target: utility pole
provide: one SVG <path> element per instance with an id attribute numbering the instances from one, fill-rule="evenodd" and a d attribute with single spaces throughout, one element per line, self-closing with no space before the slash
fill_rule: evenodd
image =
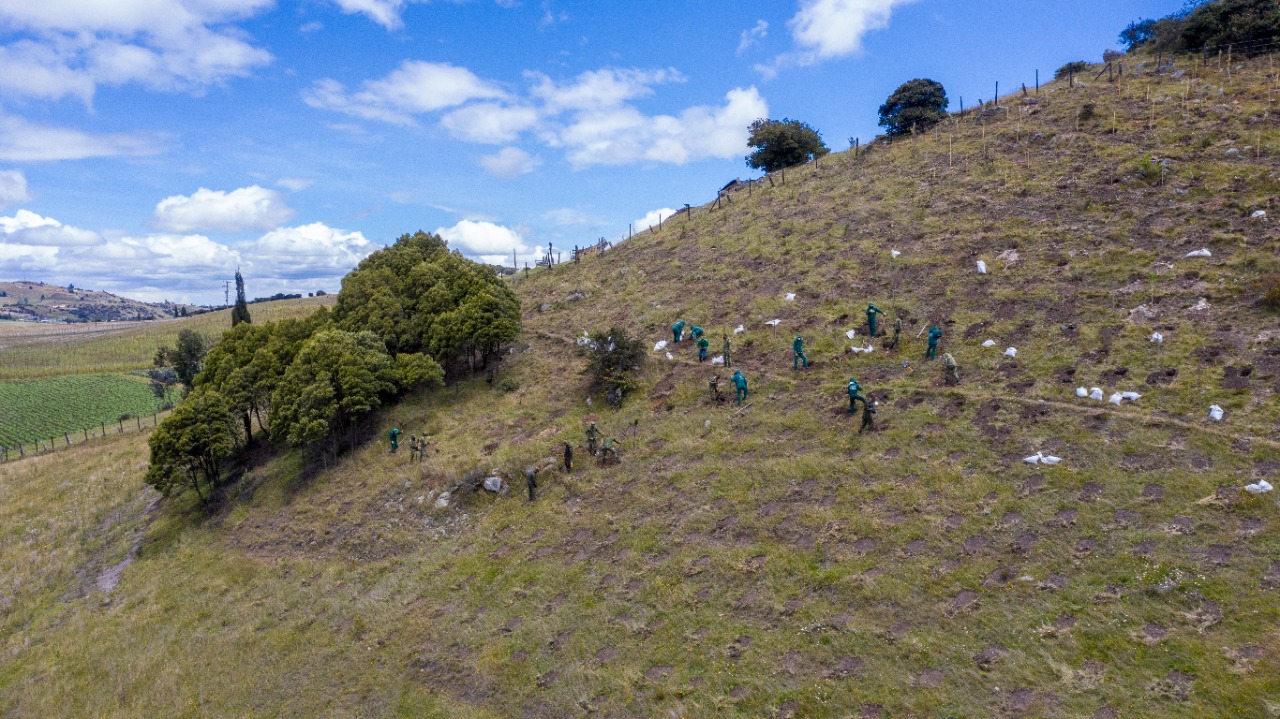
<path id="1" fill-rule="evenodd" d="M 229 293 L 231 282 L 232 281 L 228 280 L 224 282 L 224 306 L 230 306 Z"/>

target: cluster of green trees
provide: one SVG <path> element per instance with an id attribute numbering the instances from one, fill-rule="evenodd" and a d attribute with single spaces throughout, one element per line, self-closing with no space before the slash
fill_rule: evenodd
<path id="1" fill-rule="evenodd" d="M 590 392 L 604 395 L 611 406 L 620 407 L 625 395 L 635 390 L 639 384 L 639 375 L 646 358 L 645 343 L 639 338 L 630 336 L 622 328 L 615 326 L 606 331 L 595 331 L 590 334 L 585 345 L 588 356 L 587 374 L 591 379 Z"/>
<path id="2" fill-rule="evenodd" d="M 1182 10 L 1160 19 L 1143 19 L 1132 22 L 1120 33 L 1119 40 L 1131 52 L 1137 50 L 1170 53 L 1200 51 L 1205 48 L 1219 48 L 1231 44 L 1237 53 L 1248 55 L 1273 51 L 1275 43 L 1280 42 L 1280 4 L 1273 0 L 1191 0 Z"/>
<path id="3" fill-rule="evenodd" d="M 519 301 L 500 279 L 449 249 L 442 239 L 420 232 L 400 237 L 395 244 L 372 254 L 345 278 L 334 311 L 322 307 L 308 317 L 254 325 L 245 313 L 206 353 L 195 351 L 193 340 L 184 352 L 184 332 L 177 350 L 162 350 L 161 356 L 189 390 L 189 395 L 152 434 L 148 482 L 166 494 L 190 489 L 207 503 L 221 479 L 224 461 L 253 442 L 254 422 L 267 429 L 271 441 L 334 452 L 357 441 L 359 420 L 385 402 L 415 388 L 442 384 L 448 367 L 459 373 L 494 359 L 502 345 L 517 338 L 520 328 Z"/>

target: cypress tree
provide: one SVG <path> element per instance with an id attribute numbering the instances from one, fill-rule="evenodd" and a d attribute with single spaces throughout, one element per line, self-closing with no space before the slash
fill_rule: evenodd
<path id="1" fill-rule="evenodd" d="M 236 301 L 231 314 L 231 319 L 233 327 L 242 322 L 251 323 L 251 319 L 246 299 L 244 281 L 238 267 L 235 274 L 236 296 Z"/>

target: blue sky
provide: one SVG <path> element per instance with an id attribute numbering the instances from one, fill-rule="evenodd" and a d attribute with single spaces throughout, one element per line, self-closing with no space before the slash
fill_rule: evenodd
<path id="1" fill-rule="evenodd" d="M 509 262 L 513 248 L 522 264 L 548 242 L 563 250 L 645 226 L 662 211 L 708 201 L 727 180 L 753 175 L 745 166 L 747 125 L 758 117 L 801 119 L 818 128 L 833 151 L 876 135 L 877 107 L 898 84 L 918 76 L 942 81 L 954 105 L 991 98 L 998 80 L 1004 92 L 1075 59 L 1097 60 L 1129 20 L 1166 15 L 1182 6 L 1181 0 L 1047 1 L 1032 0 L 808 0 L 609 3 L 554 0 L 304 0 L 0 0 L 0 279 L 34 279 L 100 289 L 149 300 L 221 303 L 223 281 L 241 266 L 251 296 L 338 289 L 341 276 L 366 254 L 415 229 L 439 232 L 469 257 Z"/>

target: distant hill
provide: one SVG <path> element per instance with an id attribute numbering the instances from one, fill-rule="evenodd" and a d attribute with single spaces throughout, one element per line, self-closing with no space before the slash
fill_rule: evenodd
<path id="1" fill-rule="evenodd" d="M 0 320 L 75 322 L 96 322 L 162 319 L 197 313 L 205 310 L 196 306 L 171 303 L 149 303 L 122 297 L 103 291 L 81 289 L 73 286 L 52 285 L 37 281 L 0 282 Z"/>

